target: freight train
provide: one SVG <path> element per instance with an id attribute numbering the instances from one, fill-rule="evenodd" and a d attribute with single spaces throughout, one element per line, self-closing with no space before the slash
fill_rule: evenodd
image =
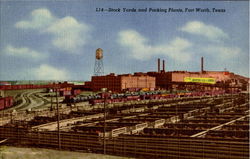
<path id="1" fill-rule="evenodd" d="M 13 106 L 13 97 L 9 96 L 7 97 L 0 97 L 0 110 L 2 110 Z"/>
<path id="2" fill-rule="evenodd" d="M 34 89 L 49 88 L 47 89 L 54 88 L 58 88 L 58 89 L 70 87 L 75 86 L 72 84 L 70 84 L 66 82 L 62 83 L 54 84 L 56 83 L 44 85 L 25 84 L 19 85 L 0 85 L 0 90 L 4 90 L 2 91 L 9 90 L 15 90 L 30 89 Z M 2 110 L 13 106 L 14 104 L 14 98 L 9 96 L 10 97 L 1 97 L 0 95 L 0 110 Z M 75 95 L 76 94 L 75 92 L 79 93 L 79 90 L 74 90 Z"/>
<path id="3" fill-rule="evenodd" d="M 34 89 L 45 88 L 49 88 L 49 85 L 37 85 L 29 84 L 26 84 L 22 85 L 2 85 L 0 86 L 0 90 L 14 90 L 29 89 Z"/>
<path id="4" fill-rule="evenodd" d="M 55 84 L 38 85 L 31 84 L 15 85 L 0 85 L 0 90 L 14 90 L 29 89 L 33 89 L 48 88 L 61 88 L 70 87 L 74 86 L 74 84 L 70 84 L 66 82 L 63 83 Z"/>
<path id="5" fill-rule="evenodd" d="M 125 93 L 115 94 L 105 93 L 107 94 L 102 93 L 95 95 L 83 96 L 79 96 L 71 98 L 65 98 L 65 101 L 63 102 L 69 103 L 88 102 L 92 105 L 104 103 L 104 100 L 106 100 L 106 103 L 114 103 L 132 101 L 148 100 L 165 99 L 172 98 L 185 97 L 189 97 L 202 96 L 211 95 L 213 96 L 225 94 L 225 91 L 223 90 L 219 90 L 215 91 L 211 91 L 195 92 L 180 92 L 170 93 L 158 91 L 144 92 L 135 92 Z"/>

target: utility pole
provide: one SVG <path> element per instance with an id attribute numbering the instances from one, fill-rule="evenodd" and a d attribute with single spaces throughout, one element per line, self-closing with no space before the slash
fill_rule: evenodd
<path id="1" fill-rule="evenodd" d="M 60 132 L 60 115 L 59 110 L 58 95 L 58 88 L 54 89 L 56 90 L 56 99 L 57 113 L 57 124 L 58 138 L 58 148 L 60 151 L 61 147 Z"/>
<path id="2" fill-rule="evenodd" d="M 48 91 L 50 92 L 51 102 L 50 111 L 54 110 L 53 109 L 52 104 L 53 101 L 52 100 L 52 94 L 53 90 L 51 89 Z"/>
<path id="3" fill-rule="evenodd" d="M 104 98 L 104 156 L 106 153 L 106 134 L 105 136 L 106 132 L 106 93 L 105 91 Z"/>
<path id="4" fill-rule="evenodd" d="M 177 119 L 178 115 L 178 103 L 175 108 L 177 109 L 175 109 L 176 119 L 176 123 L 177 121 L 178 117 Z"/>
<path id="5" fill-rule="evenodd" d="M 104 93 L 104 121 L 103 136 L 103 152 L 105 156 L 106 154 L 106 141 L 105 137 L 106 127 L 106 99 L 107 93 L 106 95 L 107 88 L 102 88 L 102 92 Z"/>

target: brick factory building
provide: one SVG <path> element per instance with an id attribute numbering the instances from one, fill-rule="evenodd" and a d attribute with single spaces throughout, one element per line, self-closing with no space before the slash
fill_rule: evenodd
<path id="1" fill-rule="evenodd" d="M 228 86 L 237 87 L 242 87 L 247 84 L 247 79 L 243 77 L 230 72 L 218 71 L 211 71 L 197 72 L 177 71 L 173 71 L 169 72 L 159 72 L 161 73 L 155 72 L 148 72 L 147 74 L 156 78 L 156 86 L 157 88 L 168 89 L 197 89 L 197 87 L 201 87 L 206 90 L 213 89 L 223 89 L 223 85 L 221 84 L 227 84 Z M 194 78 L 210 78 L 214 79 L 215 83 L 215 84 L 200 83 L 186 82 L 184 79 L 189 77 Z"/>
<path id="2" fill-rule="evenodd" d="M 156 88 L 161 89 L 176 90 L 174 89 L 183 90 L 211 90 L 225 89 L 225 87 L 230 87 L 235 89 L 239 89 L 246 90 L 249 80 L 248 78 L 226 71 L 204 71 L 203 66 L 203 58 L 201 58 L 201 71 L 199 72 L 177 71 L 173 71 L 165 72 L 165 62 L 163 59 L 162 71 L 160 68 L 160 59 L 158 59 L 158 72 L 149 72 L 147 73 L 148 75 L 156 78 Z M 207 83 L 203 83 L 189 82 L 185 81 L 186 78 L 197 78 L 204 79 L 208 78 L 213 80 L 215 82 L 212 84 Z"/>
<path id="3" fill-rule="evenodd" d="M 112 73 L 108 75 L 104 76 L 92 76 L 91 81 L 85 83 L 85 88 L 89 90 L 98 91 L 102 88 L 106 88 L 114 92 L 120 92 L 126 90 L 134 91 L 142 89 L 147 90 L 161 89 L 172 90 L 185 90 L 189 91 L 198 90 L 226 90 L 231 89 L 236 91 L 238 90 L 242 90 L 244 91 L 249 89 L 249 78 L 244 77 L 233 73 L 228 71 L 205 71 L 203 65 L 203 58 L 201 58 L 201 69 L 199 72 L 179 71 L 171 71 L 165 72 L 165 62 L 163 59 L 162 66 L 161 70 L 160 59 L 158 59 L 158 72 L 152 72 L 142 73 L 140 72 L 133 75 L 129 74 L 116 75 Z M 210 80 L 213 82 L 205 82 L 202 80 Z M 187 78 L 192 79 L 191 81 L 187 81 Z"/>
<path id="4" fill-rule="evenodd" d="M 91 85 L 92 90 L 95 91 L 100 91 L 102 87 L 103 88 L 106 88 L 111 91 L 115 92 L 119 92 L 123 90 L 134 90 L 143 89 L 154 90 L 155 88 L 155 78 L 143 73 L 135 73 L 134 75 L 128 74 L 116 75 L 113 73 L 110 74 L 105 76 L 92 76 L 91 83 L 88 83 L 88 85 Z"/>

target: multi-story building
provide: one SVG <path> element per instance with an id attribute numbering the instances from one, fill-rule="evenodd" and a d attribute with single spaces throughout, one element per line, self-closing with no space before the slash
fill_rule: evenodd
<path id="1" fill-rule="evenodd" d="M 247 83 L 248 79 L 230 72 L 224 71 L 208 71 L 198 72 L 176 71 L 171 71 L 169 72 L 148 72 L 147 74 L 156 78 L 156 88 L 163 89 L 167 89 L 171 90 L 173 89 L 190 90 L 199 89 L 203 90 L 220 89 L 225 89 L 225 87 L 247 89 Z M 210 80 L 214 81 L 210 83 L 208 82 L 197 82 L 187 81 L 187 78 L 202 80 Z"/>
<path id="2" fill-rule="evenodd" d="M 166 89 L 170 90 L 174 89 L 185 90 L 208 90 L 215 89 L 215 90 L 228 88 L 246 90 L 247 88 L 249 79 L 245 77 L 226 71 L 205 71 L 203 68 L 203 58 L 201 58 L 201 71 L 199 72 L 177 71 L 173 71 L 165 72 L 165 62 L 163 59 L 163 66 L 161 71 L 160 66 L 160 59 L 158 59 L 158 72 L 149 72 L 147 73 L 148 75 L 156 78 L 156 88 L 159 89 Z"/>
<path id="3" fill-rule="evenodd" d="M 99 91 L 103 88 L 107 88 L 109 90 L 114 92 L 118 92 L 128 90 L 132 91 L 141 89 L 148 90 L 160 89 L 175 90 L 225 90 L 229 89 L 236 90 L 248 90 L 249 82 L 249 78 L 244 77 L 233 73 L 228 71 L 205 71 L 203 67 L 203 58 L 201 58 L 201 71 L 197 72 L 181 71 L 171 71 L 165 72 L 165 60 L 163 60 L 162 67 L 161 71 L 160 64 L 160 59 L 158 59 L 158 72 L 154 72 L 140 73 L 142 72 L 132 74 L 128 74 L 116 75 L 113 73 L 103 76 L 93 76 L 90 82 L 85 82 L 85 88 L 91 90 L 95 91 Z"/>
<path id="4" fill-rule="evenodd" d="M 143 73 L 135 73 L 134 75 L 128 74 L 116 75 L 113 73 L 110 74 L 105 76 L 92 76 L 91 82 L 91 86 L 93 91 L 98 91 L 102 89 L 102 88 L 106 88 L 111 91 L 115 92 L 119 92 L 123 90 L 131 90 L 146 89 L 151 90 L 155 89 L 155 78 Z"/>

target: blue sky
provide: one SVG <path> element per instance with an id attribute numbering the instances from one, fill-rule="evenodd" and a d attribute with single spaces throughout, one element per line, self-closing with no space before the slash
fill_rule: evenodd
<path id="1" fill-rule="evenodd" d="M 167 71 L 179 70 L 196 71 L 200 71 L 200 58 L 202 55 L 205 59 L 205 70 L 214 70 L 221 71 L 225 69 L 249 77 L 249 30 L 248 21 L 249 17 L 248 12 L 249 6 L 248 1 L 203 2 L 191 1 L 186 2 L 180 1 L 154 1 L 139 1 L 135 2 L 129 1 L 76 1 L 56 1 L 52 2 L 46 1 L 0 1 L 0 23 L 1 27 L 0 42 L 0 80 L 89 80 L 94 71 L 95 55 L 95 50 L 101 47 L 104 51 L 104 66 L 105 74 L 112 73 L 126 73 L 156 71 L 157 67 L 156 62 L 158 58 L 165 59 Z M 209 8 L 210 12 L 159 12 L 134 13 L 128 12 L 96 12 L 96 8 L 161 8 L 165 9 L 172 8 L 190 9 L 195 8 Z M 225 9 L 227 12 L 212 12 L 212 8 Z"/>

